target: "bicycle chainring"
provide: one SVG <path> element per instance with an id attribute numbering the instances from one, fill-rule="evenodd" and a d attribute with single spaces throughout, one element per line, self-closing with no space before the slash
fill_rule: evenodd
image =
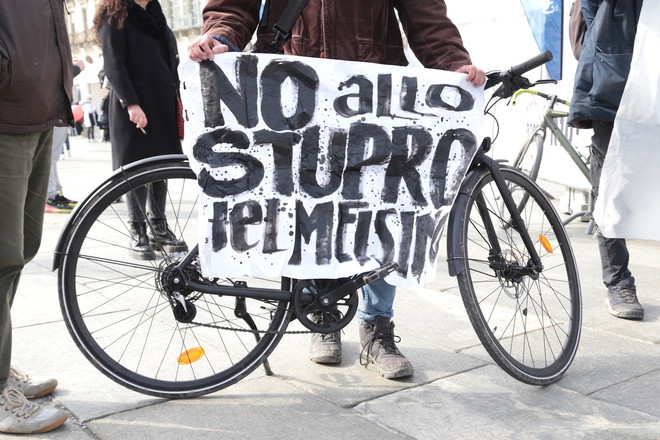
<path id="1" fill-rule="evenodd" d="M 338 300 L 335 304 L 323 305 L 319 299 L 322 295 L 341 285 L 342 280 L 300 280 L 294 285 L 292 302 L 294 314 L 304 327 L 314 332 L 327 334 L 341 330 L 351 321 L 357 312 L 358 304 L 358 297 L 357 292 L 353 291 L 348 295 Z"/>

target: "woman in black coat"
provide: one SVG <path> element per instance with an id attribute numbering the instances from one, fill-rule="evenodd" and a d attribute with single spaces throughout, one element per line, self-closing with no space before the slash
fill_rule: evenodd
<path id="1" fill-rule="evenodd" d="M 109 115 L 113 162 L 113 170 L 138 160 L 159 155 L 182 153 L 178 130 L 177 117 L 178 77 L 177 73 L 178 55 L 175 37 L 167 24 L 158 0 L 102 0 L 98 6 L 94 22 L 94 27 L 102 47 L 104 59 L 104 71 L 110 85 Z M 164 212 L 167 188 L 165 182 L 141 188 L 128 198 L 129 224 L 132 235 L 130 252 L 133 257 L 140 259 L 155 259 L 155 251 L 163 248 L 169 252 L 178 252 L 187 250 L 185 243 L 177 239 L 168 227 Z"/>

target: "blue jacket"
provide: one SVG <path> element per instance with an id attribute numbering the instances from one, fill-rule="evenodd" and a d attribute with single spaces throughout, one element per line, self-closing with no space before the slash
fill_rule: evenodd
<path id="1" fill-rule="evenodd" d="M 582 10 L 587 29 L 576 72 L 574 90 L 568 119 L 569 123 L 578 128 L 590 128 L 592 120 L 605 121 L 613 121 L 619 106 L 630 68 L 637 25 L 643 1 L 639 0 L 582 0 Z"/>

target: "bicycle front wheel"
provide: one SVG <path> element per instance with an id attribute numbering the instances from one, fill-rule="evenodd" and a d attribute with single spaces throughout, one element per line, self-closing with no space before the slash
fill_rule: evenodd
<path id="1" fill-rule="evenodd" d="M 455 206 L 460 228 L 459 247 L 462 270 L 457 276 L 462 297 L 471 322 L 485 348 L 498 365 L 516 379 L 529 384 L 542 385 L 554 382 L 564 374 L 574 358 L 578 346 L 581 328 L 581 294 L 576 262 L 564 227 L 554 208 L 538 187 L 519 171 L 508 167 L 501 167 L 507 188 L 525 194 L 528 200 L 520 210 L 522 218 L 542 262 L 543 269 L 537 274 L 525 270 L 530 262 L 529 252 L 514 227 L 502 228 L 494 226 L 507 222 L 511 215 L 502 213 L 501 195 L 489 172 L 483 172 L 467 180 Z"/>
<path id="2" fill-rule="evenodd" d="M 170 271 L 188 253 L 180 245 L 175 248 L 154 245 L 156 259 L 136 260 L 128 253 L 131 230 L 128 225 L 127 197 L 143 189 L 148 193 L 154 185 L 166 186 L 165 218 L 174 235 L 192 248 L 197 241 L 197 202 L 199 188 L 194 174 L 186 162 L 157 161 L 128 169 L 104 184 L 79 209 L 64 237 L 58 277 L 60 303 L 66 325 L 75 342 L 86 357 L 104 374 L 127 388 L 149 395 L 171 398 L 191 397 L 209 393 L 233 384 L 258 367 L 277 344 L 290 319 L 289 301 L 274 301 L 222 296 L 183 290 L 174 295 L 165 289 Z M 231 286 L 233 282 L 202 278 L 196 257 L 185 269 L 187 276 L 202 284 Z"/>

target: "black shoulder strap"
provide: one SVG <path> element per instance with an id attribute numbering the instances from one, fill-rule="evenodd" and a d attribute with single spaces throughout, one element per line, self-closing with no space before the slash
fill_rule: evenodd
<path id="1" fill-rule="evenodd" d="M 276 34 L 276 38 L 285 40 L 290 38 L 290 33 L 293 25 L 300 15 L 306 5 L 308 0 L 289 0 L 285 9 L 275 24 L 273 30 Z"/>
<path id="2" fill-rule="evenodd" d="M 275 53 L 279 51 L 279 42 L 290 38 L 293 25 L 300 15 L 309 0 L 289 0 L 283 12 L 276 22 L 272 29 L 275 34 L 274 40 L 263 49 L 263 52 L 270 53 Z M 267 0 L 262 17 L 262 21 L 264 24 L 267 20 L 264 19 L 270 11 L 270 0 Z"/>

